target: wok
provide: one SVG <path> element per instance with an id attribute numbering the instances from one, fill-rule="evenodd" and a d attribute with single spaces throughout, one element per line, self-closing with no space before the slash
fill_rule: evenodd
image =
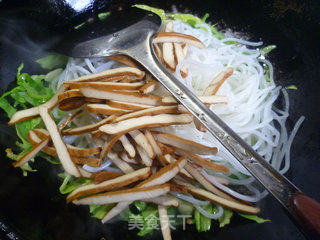
<path id="1" fill-rule="evenodd" d="M 35 74 L 44 71 L 33 61 L 47 54 L 47 50 L 56 40 L 59 34 L 69 30 L 73 25 L 87 20 L 98 13 L 128 7 L 134 3 L 143 3 L 170 11 L 173 7 L 180 12 L 188 12 L 202 16 L 206 13 L 210 14 L 210 22 L 218 24 L 219 29 L 229 28 L 253 41 L 263 40 L 265 45 L 274 44 L 279 47 L 268 56 L 275 66 L 275 76 L 277 83 L 283 86 L 296 85 L 298 90 L 289 90 L 290 102 L 290 114 L 288 125 L 290 130 L 300 115 L 306 115 L 306 120 L 294 141 L 291 152 L 291 167 L 286 176 L 295 184 L 311 197 L 320 200 L 320 194 L 318 190 L 320 165 L 318 160 L 319 156 L 319 103 L 320 47 L 319 43 L 320 37 L 320 4 L 315 1 L 265 1 L 261 0 L 251 1 L 193 1 L 189 0 L 179 1 L 78 1 L 78 5 L 71 4 L 75 1 L 16 1 L 0 1 L 0 70 L 1 92 L 2 94 L 15 79 L 16 69 L 21 62 L 25 63 L 24 71 Z M 33 166 L 39 171 L 23 177 L 20 170 L 12 168 L 10 160 L 5 157 L 4 148 L 15 146 L 15 129 L 6 126 L 7 118 L 1 110 L 0 119 L 0 143 L 1 147 L 0 178 L 0 219 L 1 239 L 138 239 L 135 231 L 129 231 L 127 223 L 121 222 L 105 225 L 90 217 L 87 207 L 82 207 L 65 204 L 65 198 L 58 191 L 60 182 L 46 161 L 36 161 Z M 271 219 L 271 223 L 257 224 L 234 216 L 230 225 L 221 229 L 215 224 L 210 232 L 198 233 L 194 226 L 188 226 L 184 231 L 180 228 L 172 232 L 173 239 L 252 239 L 303 239 L 303 237 L 284 213 L 272 197 L 266 197 L 260 204 L 263 217 Z M 146 237 L 146 239 L 158 239 L 162 236 L 159 231 L 154 234 Z M 282 104 L 281 98 L 276 104 Z"/>

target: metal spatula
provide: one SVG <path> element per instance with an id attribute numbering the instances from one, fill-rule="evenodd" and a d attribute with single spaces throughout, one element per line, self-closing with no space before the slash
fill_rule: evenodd
<path id="1" fill-rule="evenodd" d="M 152 46 L 152 38 L 161 25 L 161 19 L 155 14 L 136 9 L 131 9 L 130 12 L 124 11 L 115 13 L 103 21 L 96 19 L 91 19 L 78 28 L 66 36 L 59 47 L 54 50 L 76 58 L 82 58 L 103 57 L 120 54 L 128 55 L 137 61 L 159 80 L 171 93 L 174 97 L 190 111 L 207 129 L 275 198 L 279 201 L 293 220 L 306 236 L 310 238 L 317 238 L 320 234 L 320 206 L 318 202 L 304 194 L 286 178 L 275 170 L 272 166 L 259 155 L 215 114 L 211 111 L 189 90 L 164 67 L 159 61 L 156 56 Z"/>

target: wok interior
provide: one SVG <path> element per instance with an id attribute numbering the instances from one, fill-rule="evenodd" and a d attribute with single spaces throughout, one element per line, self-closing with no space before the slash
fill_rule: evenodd
<path id="1" fill-rule="evenodd" d="M 234 30 L 245 33 L 249 33 L 249 39 L 256 40 L 262 39 L 265 43 L 278 45 L 278 49 L 271 54 L 271 61 L 276 65 L 276 80 L 283 86 L 294 84 L 299 88 L 294 92 L 290 92 L 290 99 L 293 104 L 290 110 L 291 114 L 289 123 L 293 124 L 301 114 L 306 115 L 307 120 L 292 147 L 292 165 L 287 176 L 307 193 L 317 199 L 320 193 L 314 191 L 318 179 L 316 160 L 316 148 L 319 138 L 316 134 L 319 130 L 317 123 L 319 118 L 316 106 L 319 70 L 319 48 L 318 44 L 319 38 L 316 14 L 317 8 L 310 3 L 305 2 L 302 7 L 281 5 L 278 1 L 267 3 L 260 1 L 251 1 L 235 3 L 226 5 L 225 1 L 204 1 L 200 4 L 193 1 L 184 1 L 176 4 L 179 11 L 189 10 L 202 16 L 207 12 L 211 13 L 211 22 L 218 22 L 221 29 L 230 27 Z M 50 235 L 50 239 L 96 239 L 103 236 L 110 238 L 132 238 L 135 234 L 127 230 L 127 224 L 121 222 L 106 226 L 101 226 L 99 222 L 89 216 L 86 209 L 66 205 L 63 198 L 58 191 L 59 183 L 56 178 L 56 173 L 48 170 L 50 165 L 43 161 L 36 161 L 35 166 L 40 170 L 35 174 L 30 174 L 27 178 L 23 178 L 19 170 L 12 169 L 9 161 L 5 161 L 4 150 L 9 144 L 14 145 L 15 137 L 14 129 L 10 129 L 4 124 L 7 120 L 1 111 L 1 157 L 2 176 L 1 187 L 1 215 L 6 217 L 5 222 L 13 226 L 14 231 L 17 230 L 27 237 L 35 239 Z M 40 69 L 32 62 L 45 53 L 47 48 L 42 43 L 51 44 L 49 37 L 44 35 L 45 28 L 33 24 L 35 20 L 26 13 L 7 11 L 6 15 L 1 13 L 1 19 L 6 19 L 6 27 L 1 35 L 0 55 L 2 90 L 4 91 L 9 83 L 13 81 L 16 73 L 16 67 L 23 61 L 26 66 L 25 71 L 36 74 Z M 292 239 L 298 239 L 299 233 L 289 221 L 276 203 L 269 197 L 261 203 L 264 217 L 272 219 L 272 223 L 253 226 L 242 220 L 234 218 L 232 227 L 200 235 L 204 238 L 232 238 L 241 234 L 248 239 L 253 239 L 261 233 L 267 239 L 280 239 L 282 235 Z M 185 231 L 174 231 L 172 236 L 176 239 L 199 235 L 191 226 Z M 65 21 L 73 16 L 79 21 L 84 19 L 83 15 L 73 13 L 70 9 L 60 12 L 61 21 Z M 155 1 L 154 6 L 170 10 L 172 2 Z M 102 8 L 97 2 L 96 12 L 102 11 L 111 5 Z M 23 21 L 17 19 L 19 14 L 29 20 Z M 44 2 L 34 9 L 38 10 L 44 8 Z M 13 25 L 17 27 L 14 31 L 10 31 Z M 281 236 L 277 235 L 280 231 Z"/>

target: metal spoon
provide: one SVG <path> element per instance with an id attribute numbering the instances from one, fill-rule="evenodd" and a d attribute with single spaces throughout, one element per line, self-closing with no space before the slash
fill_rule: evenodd
<path id="1" fill-rule="evenodd" d="M 216 115 L 211 111 L 189 90 L 164 67 L 159 61 L 156 56 L 152 46 L 152 38 L 161 25 L 161 19 L 156 14 L 135 9 L 131 9 L 130 15 L 126 12 L 117 12 L 114 16 L 107 19 L 107 21 L 91 20 L 85 23 L 83 27 L 73 33 L 68 35 L 56 50 L 68 55 L 76 58 L 99 57 L 103 57 L 121 54 L 128 55 L 137 61 L 159 80 L 171 93 L 174 97 L 190 111 L 207 129 L 275 198 L 280 202 L 286 211 L 306 237 L 311 239 L 315 239 L 320 236 L 320 204 L 315 200 L 305 195 L 285 177 L 278 172 L 266 161 L 258 154 L 230 128 Z"/>

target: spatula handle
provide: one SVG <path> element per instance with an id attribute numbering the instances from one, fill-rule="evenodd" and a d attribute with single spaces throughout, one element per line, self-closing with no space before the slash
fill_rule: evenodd
<path id="1" fill-rule="evenodd" d="M 300 222 L 303 226 L 308 232 L 309 237 L 312 239 L 320 239 L 320 203 L 318 202 L 314 199 L 301 192 L 297 192 L 291 197 L 290 201 L 290 205 L 291 211 Z"/>
<path id="2" fill-rule="evenodd" d="M 297 192 L 300 192 L 298 188 L 277 171 L 237 134 L 225 123 L 205 105 L 201 102 L 197 96 L 192 92 L 178 79 L 173 76 L 158 60 L 152 47 L 152 34 L 146 36 L 146 40 L 138 43 L 133 47 L 118 53 L 128 55 L 139 62 L 166 87 L 169 92 L 194 116 L 204 125 L 207 129 L 225 148 L 229 152 L 276 198 L 281 204 L 306 236 L 309 236 L 309 229 L 304 224 L 304 219 L 311 214 L 307 214 L 302 207 L 300 197 L 291 199 Z M 139 30 L 140 36 L 144 32 Z M 305 217 L 298 217 L 301 215 Z"/>

